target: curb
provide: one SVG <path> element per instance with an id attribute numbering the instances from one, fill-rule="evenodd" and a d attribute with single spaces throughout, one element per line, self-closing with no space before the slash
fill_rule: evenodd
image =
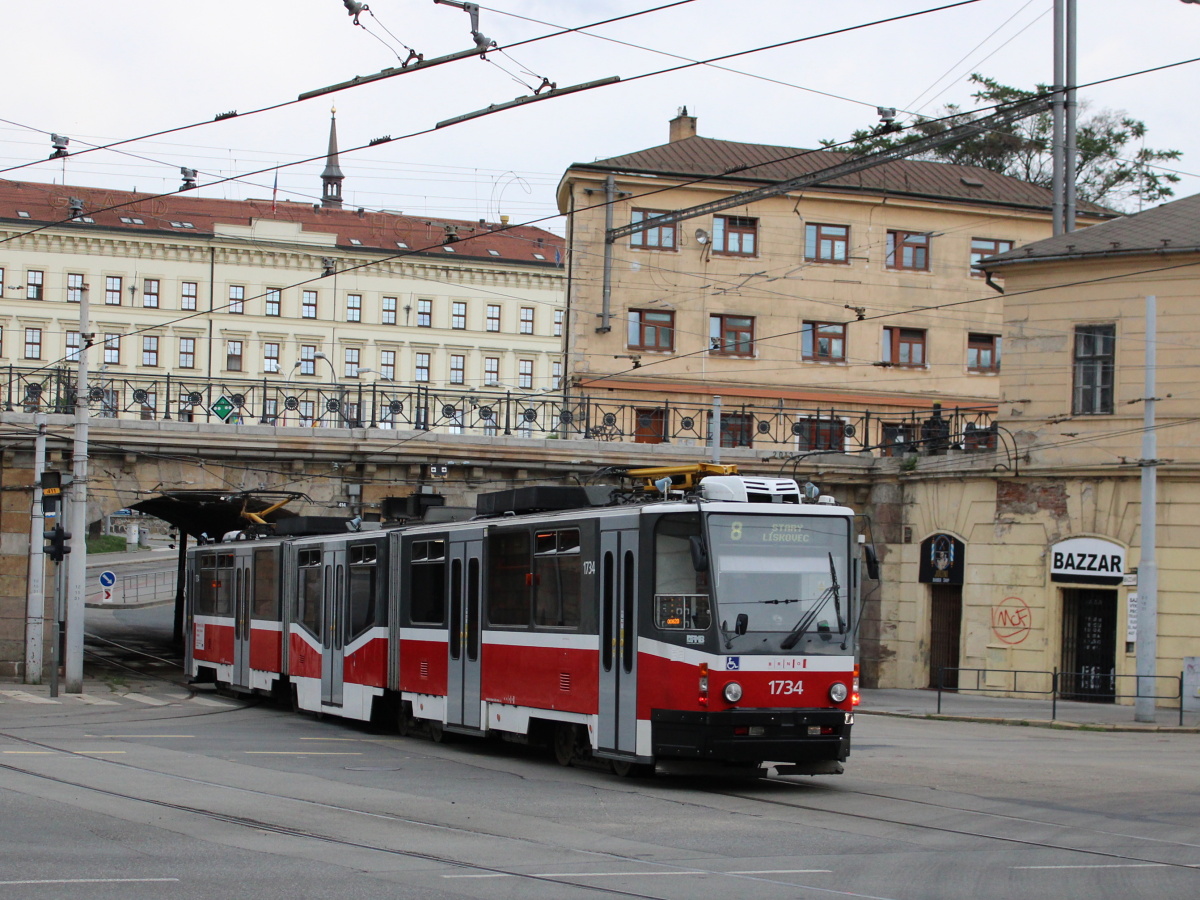
<path id="1" fill-rule="evenodd" d="M 91 602 L 85 603 L 85 609 L 107 609 L 111 610 L 126 609 L 142 609 L 166 605 L 174 605 L 174 599 L 158 600 L 140 602 L 120 603 L 106 602 Z"/>
<path id="2" fill-rule="evenodd" d="M 1033 727 L 1060 730 L 1104 732 L 1108 733 L 1183 734 L 1200 734 L 1200 726 L 1181 726 L 1110 723 L 1078 723 L 1061 720 L 1027 719 L 929 713 L 912 713 L 878 710 L 865 710 L 860 707 L 855 714 L 956 722 L 968 722 L 984 724 L 994 724 L 1017 727 Z"/>

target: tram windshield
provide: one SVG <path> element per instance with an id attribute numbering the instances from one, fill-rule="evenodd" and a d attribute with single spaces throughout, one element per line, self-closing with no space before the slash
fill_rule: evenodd
<path id="1" fill-rule="evenodd" d="M 836 516 L 707 515 L 708 533 L 707 561 L 712 608 L 725 648 L 741 653 L 766 652 L 840 652 L 850 625 L 850 584 L 848 575 L 849 521 Z"/>

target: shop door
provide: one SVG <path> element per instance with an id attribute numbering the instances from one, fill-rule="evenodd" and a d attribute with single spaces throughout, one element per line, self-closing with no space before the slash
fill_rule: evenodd
<path id="1" fill-rule="evenodd" d="M 930 664 L 929 687 L 956 690 L 958 685 L 959 652 L 961 637 L 962 599 L 962 585 L 931 584 Z"/>
<path id="2" fill-rule="evenodd" d="M 1112 590 L 1084 589 L 1071 589 L 1063 591 L 1063 640 L 1060 687 L 1063 698 L 1089 702 L 1112 703 L 1115 699 L 1115 676 L 1117 605 L 1117 592 Z"/>

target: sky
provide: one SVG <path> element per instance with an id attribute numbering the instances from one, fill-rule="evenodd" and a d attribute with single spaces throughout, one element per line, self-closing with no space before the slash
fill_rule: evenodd
<path id="1" fill-rule="evenodd" d="M 271 167 L 292 163 L 278 173 L 279 199 L 318 200 L 332 106 L 336 109 L 346 205 L 452 218 L 495 220 L 502 214 L 563 233 L 554 190 L 566 167 L 666 143 L 669 120 L 685 105 L 704 137 L 809 148 L 878 123 L 877 106 L 933 115 L 947 102 L 972 107 L 970 73 L 980 72 L 1020 88 L 1052 81 L 1051 0 L 979 0 L 949 8 L 956 0 L 692 0 L 494 0 L 480 11 L 480 31 L 507 50 L 486 60 L 471 57 L 252 115 L 251 110 L 295 100 L 300 93 L 397 66 L 412 48 L 428 59 L 472 48 L 468 12 L 428 0 L 372 0 L 357 28 L 340 0 L 210 0 L 204 4 L 142 0 L 60 0 L 45 4 L 9 0 L 0 10 L 9 87 L 0 101 L 0 171 L 2 178 L 159 192 L 178 189 L 180 166 L 198 169 L 201 197 L 269 198 L 276 182 Z M 1173 0 L 1079 0 L 1079 84 L 1200 57 L 1200 5 Z M 1191 105 L 1200 76 L 1200 62 L 1082 89 L 1079 97 L 1092 110 L 1123 110 L 1147 124 L 1146 146 L 1182 150 L 1176 197 L 1200 193 L 1200 134 Z M 443 120 L 532 93 L 544 78 L 562 87 L 616 76 L 622 81 L 429 131 Z M 51 132 L 70 137 L 70 151 L 201 122 L 198 127 L 62 160 L 48 161 Z M 639 77 L 700 60 L 811 38 L 704 66 Z M 665 9 L 515 47 L 519 42 L 658 7 Z M 938 10 L 896 21 L 854 27 L 923 10 Z M 234 110 L 240 116 L 213 122 L 214 116 Z M 364 146 L 386 135 L 389 143 Z"/>

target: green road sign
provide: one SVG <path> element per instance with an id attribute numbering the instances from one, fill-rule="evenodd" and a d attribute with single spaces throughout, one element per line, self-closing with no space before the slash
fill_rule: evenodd
<path id="1" fill-rule="evenodd" d="M 222 396 L 211 406 L 211 411 L 217 415 L 222 421 L 226 421 L 235 410 L 235 406 L 227 397 Z"/>

